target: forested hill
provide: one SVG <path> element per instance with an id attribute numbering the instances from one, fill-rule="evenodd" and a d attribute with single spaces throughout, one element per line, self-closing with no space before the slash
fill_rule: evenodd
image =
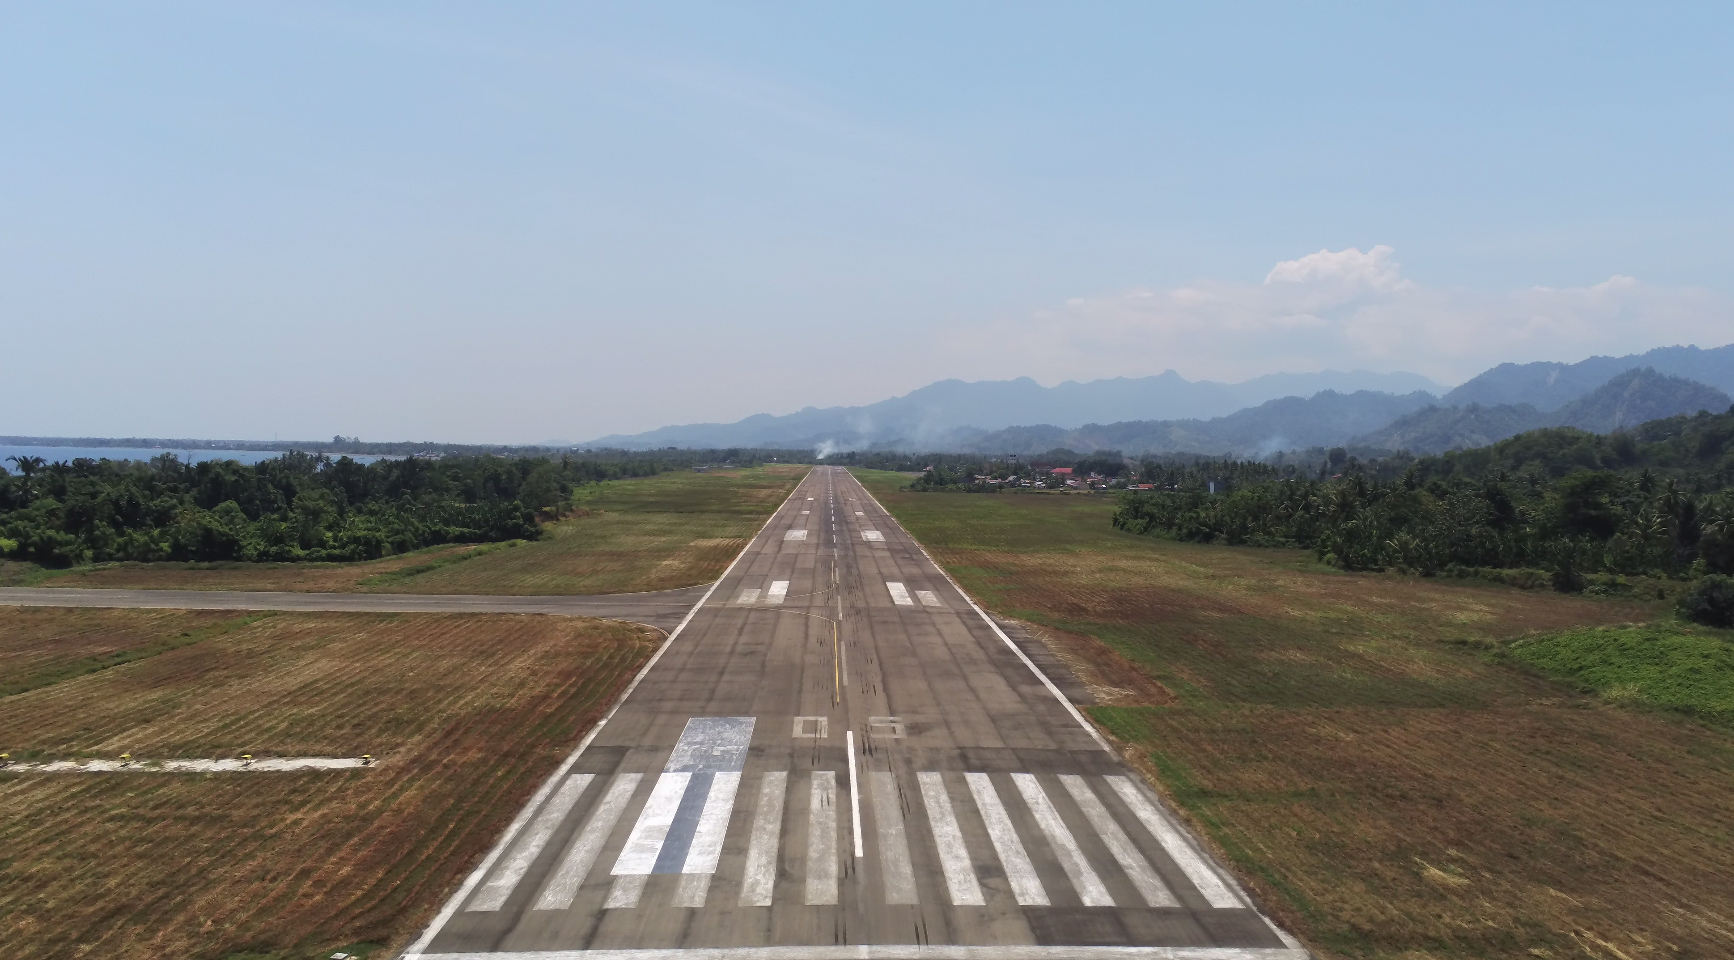
<path id="1" fill-rule="evenodd" d="M 1450 452 L 1413 461 L 1416 469 L 1425 477 L 1486 477 L 1500 474 L 1557 478 L 1582 469 L 1634 473 L 1648 472 L 1674 478 L 1689 478 L 1700 487 L 1717 489 L 1734 484 L 1734 410 L 1717 414 L 1682 415 L 1650 421 L 1626 431 L 1604 435 L 1572 428 L 1547 428 L 1526 432 L 1484 447 Z"/>
<path id="2" fill-rule="evenodd" d="M 1527 403 L 1491 405 L 1473 403 L 1460 407 L 1430 405 L 1401 417 L 1375 431 L 1350 439 L 1347 445 L 1425 454 L 1484 446 L 1528 430 L 1565 426 L 1606 434 L 1660 418 L 1706 410 L 1712 412 L 1726 411 L 1734 400 L 1719 389 L 1645 368 L 1625 371 L 1595 389 L 1551 411 L 1542 411 Z"/>
<path id="3" fill-rule="evenodd" d="M 1590 575 L 1685 576 L 1734 573 L 1734 417 L 1734 412 L 1671 417 L 1607 436 L 1566 427 L 1531 431 L 1489 446 L 1415 460 L 1404 458 L 1368 463 L 1330 458 L 1338 474 L 1313 476 L 1289 466 L 1258 463 L 1226 465 L 1209 476 L 1233 478 L 1226 489 L 1214 495 L 1204 488 L 1204 474 L 1155 478 L 1160 490 L 1126 496 L 1113 521 L 1120 529 L 1193 541 L 1298 546 L 1314 549 L 1323 560 L 1348 569 L 1400 569 L 1425 573 L 1511 568 L 1541 569 L 1559 589 L 1584 589 Z"/>
<path id="4" fill-rule="evenodd" d="M 0 474 L 0 556 L 54 566 L 116 560 L 230 560 L 273 561 L 370 559 L 442 543 L 474 543 L 538 537 L 537 511 L 560 508 L 576 485 L 617 477 L 652 475 L 666 468 L 661 461 L 476 457 L 408 458 L 367 464 L 294 452 L 250 466 L 227 460 L 186 464 L 170 453 L 146 462 L 78 459 L 66 464 L 22 456 L 13 465 L 18 474 Z"/>

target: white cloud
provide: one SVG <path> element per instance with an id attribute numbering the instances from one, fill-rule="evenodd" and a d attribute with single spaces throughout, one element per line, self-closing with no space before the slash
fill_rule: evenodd
<path id="1" fill-rule="evenodd" d="M 1447 383 L 1457 383 L 1499 362 L 1572 361 L 1596 354 L 1625 354 L 1678 343 L 1712 347 L 1734 339 L 1734 311 L 1726 298 L 1702 289 L 1659 287 L 1620 275 L 1589 287 L 1528 289 L 1498 292 L 1425 287 L 1403 277 L 1391 247 L 1380 245 L 1368 250 L 1322 251 L 1275 264 L 1261 284 L 1206 281 L 1169 289 L 1140 288 L 1116 294 L 1075 299 L 1023 322 L 961 332 L 956 344 L 982 351 L 984 341 L 999 340 L 997 362 L 1045 380 L 1146 375 L 1172 368 L 1191 378 L 1241 379 L 1271 372 L 1354 367 L 1413 370 Z"/>

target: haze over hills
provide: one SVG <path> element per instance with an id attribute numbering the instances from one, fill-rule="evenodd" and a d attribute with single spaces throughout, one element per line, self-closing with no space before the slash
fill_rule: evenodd
<path id="1" fill-rule="evenodd" d="M 1717 414 L 1734 404 L 1728 393 L 1692 380 L 1659 373 L 1654 368 L 1630 369 L 1553 411 L 1543 411 L 1528 403 L 1487 405 L 1472 403 L 1459 408 L 1431 405 L 1399 418 L 1383 428 L 1350 439 L 1350 444 L 1425 454 L 1484 446 L 1526 431 L 1546 427 L 1570 426 L 1596 433 L 1609 433 L 1653 420 L 1705 410 Z"/>
<path id="2" fill-rule="evenodd" d="M 671 426 L 635 435 L 611 435 L 587 442 L 582 446 L 642 449 L 670 446 L 693 447 L 770 446 L 791 447 L 833 445 L 842 448 L 894 445 L 936 450 L 986 432 L 1019 425 L 1039 424 L 1062 429 L 1129 420 L 1199 420 L 1220 417 L 1282 397 L 1311 395 L 1327 390 L 1345 393 L 1372 391 L 1391 394 L 1442 393 L 1445 387 L 1418 374 L 1326 371 L 1301 374 L 1277 373 L 1234 384 L 1209 381 L 1190 382 L 1171 370 L 1156 376 L 1062 383 L 1049 388 L 1027 377 L 1004 381 L 940 381 L 898 397 L 859 407 L 808 408 L 785 416 L 760 414 L 729 424 L 712 423 Z"/>
<path id="3" fill-rule="evenodd" d="M 1527 404 L 1542 412 L 1550 412 L 1601 387 L 1613 377 L 1636 368 L 1649 368 L 1658 373 L 1688 379 L 1716 388 L 1726 394 L 1734 394 L 1734 345 L 1708 349 L 1692 346 L 1660 347 L 1640 355 L 1617 357 L 1596 356 L 1574 364 L 1541 362 L 1524 364 L 1505 363 L 1491 369 L 1454 388 L 1443 396 L 1443 406 Z"/>
<path id="4" fill-rule="evenodd" d="M 1080 451 L 1114 449 L 1127 453 L 1183 452 L 1260 457 L 1280 450 L 1349 443 L 1421 453 L 1486 444 L 1534 427 L 1566 425 L 1604 432 L 1657 417 L 1726 408 L 1734 385 L 1734 345 L 1708 349 L 1676 345 L 1626 357 L 1593 357 L 1577 363 L 1502 364 L 1447 392 L 1419 375 L 1327 371 L 1315 374 L 1275 374 L 1236 384 L 1187 380 L 1171 370 L 1157 376 L 1063 383 L 1049 389 L 1028 378 L 984 382 L 941 381 L 892 399 L 858 407 L 809 408 L 786 416 L 757 415 L 734 423 L 672 426 L 636 435 L 602 437 L 585 446 L 619 448 L 769 446 L 830 450 L 882 448 L 983 453 L 1033 453 L 1061 447 Z"/>

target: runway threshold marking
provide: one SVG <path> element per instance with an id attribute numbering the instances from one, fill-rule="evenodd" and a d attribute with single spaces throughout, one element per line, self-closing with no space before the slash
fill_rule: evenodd
<path id="1" fill-rule="evenodd" d="M 1060 781 L 1149 907 L 1179 907 L 1179 902 L 1122 828 L 1117 824 L 1082 776 L 1062 773 Z"/>
<path id="2" fill-rule="evenodd" d="M 1100 877 L 1089 864 L 1075 838 L 1066 826 L 1034 774 L 1014 772 L 1011 776 L 1014 783 L 1084 905 L 1088 907 L 1111 907 L 1115 905 Z"/>
<path id="3" fill-rule="evenodd" d="M 643 776 L 638 773 L 626 773 L 615 776 L 602 802 L 583 827 L 555 873 L 546 884 L 534 906 L 535 910 L 563 910 L 569 908 L 580 886 L 591 870 L 605 843 L 627 806 Z"/>
<path id="4" fill-rule="evenodd" d="M 1189 842 L 1127 776 L 1111 776 L 1103 778 L 1187 876 L 1212 907 L 1231 908 L 1242 906 L 1239 899 Z"/>
<path id="5" fill-rule="evenodd" d="M 591 774 L 578 774 L 568 777 L 521 838 L 510 857 L 504 861 L 491 879 L 481 887 L 480 891 L 467 909 L 471 911 L 495 911 L 499 910 L 551 838 L 558 827 L 595 777 Z"/>
<path id="6" fill-rule="evenodd" d="M 969 772 L 965 777 L 988 832 L 990 840 L 1000 861 L 1017 903 L 1024 906 L 1048 906 L 1050 901 L 1033 865 L 988 774 L 981 772 Z"/>
<path id="7" fill-rule="evenodd" d="M 886 903 L 895 905 L 918 903 L 916 886 L 902 810 L 898 800 L 896 783 L 891 772 L 875 771 L 868 774 L 881 863 L 880 867 Z"/>
<path id="8" fill-rule="evenodd" d="M 838 903 L 839 890 L 836 809 L 836 772 L 830 770 L 812 771 L 810 778 L 809 819 L 805 902 L 809 905 L 834 905 Z"/>
<path id="9" fill-rule="evenodd" d="M 788 776 L 787 771 L 771 771 L 761 778 L 759 796 L 754 815 L 739 901 L 740 905 L 770 907 L 777 871 L 779 841 Z"/>
<path id="10" fill-rule="evenodd" d="M 917 778 L 951 900 L 954 905 L 984 906 L 985 900 L 966 845 L 961 833 L 943 775 L 937 772 L 919 772 Z"/>

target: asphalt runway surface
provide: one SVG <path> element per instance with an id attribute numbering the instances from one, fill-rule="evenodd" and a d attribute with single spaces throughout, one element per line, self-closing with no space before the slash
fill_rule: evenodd
<path id="1" fill-rule="evenodd" d="M 831 958 L 1257 958 L 1299 960 L 1307 953 L 1256 911 L 1241 890 L 1026 656 L 964 596 L 846 471 L 822 467 L 814 470 L 683 621 L 615 707 L 547 782 L 405 956 L 473 960 L 827 960 Z"/>
<path id="2" fill-rule="evenodd" d="M 507 613 L 582 616 L 640 622 L 669 631 L 688 613 L 709 587 L 702 586 L 650 593 L 591 596 L 521 596 L 385 594 L 53 588 L 0 588 L 0 605 L 72 607 L 357 612 Z"/>

